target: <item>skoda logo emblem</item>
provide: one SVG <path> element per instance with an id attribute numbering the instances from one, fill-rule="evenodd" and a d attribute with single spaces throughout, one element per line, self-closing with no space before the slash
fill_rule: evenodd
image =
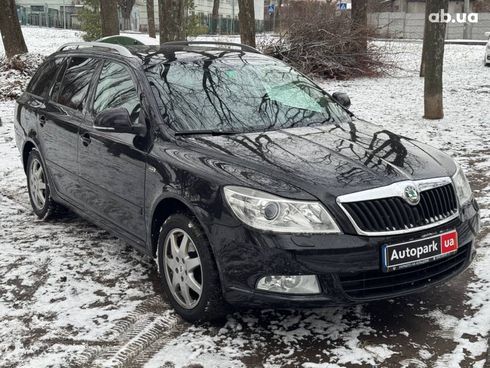
<path id="1" fill-rule="evenodd" d="M 417 205 L 420 201 L 420 196 L 418 190 L 415 186 L 411 185 L 409 185 L 405 188 L 404 193 L 404 197 L 407 202 L 411 205 Z"/>

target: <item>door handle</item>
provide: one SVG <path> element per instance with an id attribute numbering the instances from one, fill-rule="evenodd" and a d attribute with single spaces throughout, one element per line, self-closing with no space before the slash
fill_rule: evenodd
<path id="1" fill-rule="evenodd" d="M 46 120 L 46 116 L 42 115 L 40 115 L 39 119 L 41 127 L 44 127 L 46 123 L 47 119 Z"/>
<path id="2" fill-rule="evenodd" d="M 83 145 L 87 147 L 91 142 L 91 139 L 89 133 L 84 133 L 84 134 L 80 136 L 80 138 L 82 142 Z"/>
<path id="3" fill-rule="evenodd" d="M 39 101 L 35 100 L 34 100 L 30 102 L 30 106 L 33 108 L 37 109 L 41 108 L 44 109 L 46 107 L 45 104 Z"/>

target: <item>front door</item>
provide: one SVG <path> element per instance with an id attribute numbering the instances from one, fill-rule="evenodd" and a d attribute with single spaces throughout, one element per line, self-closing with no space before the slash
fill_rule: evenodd
<path id="1" fill-rule="evenodd" d="M 107 60 L 102 67 L 98 81 L 94 88 L 93 105 L 87 114 L 86 123 L 81 125 L 79 133 L 79 177 L 81 189 L 79 193 L 80 199 L 86 209 L 95 213 L 117 227 L 122 233 L 131 238 L 140 245 L 144 245 L 146 240 L 144 209 L 146 154 L 145 149 L 138 144 L 139 138 L 133 134 L 104 132 L 95 130 L 93 124 L 96 114 L 108 108 L 124 107 L 128 110 L 133 124 L 137 124 L 140 118 L 141 106 L 136 84 L 129 69 L 122 64 Z"/>

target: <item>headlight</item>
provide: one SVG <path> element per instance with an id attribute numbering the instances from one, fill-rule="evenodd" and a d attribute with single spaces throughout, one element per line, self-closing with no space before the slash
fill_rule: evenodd
<path id="1" fill-rule="evenodd" d="M 291 200 L 253 189 L 243 187 L 227 186 L 224 190 L 225 197 L 228 203 L 237 217 L 246 224 L 257 229 L 288 233 L 340 233 L 340 230 L 328 212 L 319 202 Z"/>
<path id="2" fill-rule="evenodd" d="M 460 205 L 462 205 L 471 200 L 472 195 L 472 191 L 468 181 L 462 169 L 458 166 L 457 170 L 455 174 L 452 178 L 453 183 L 455 187 L 458 198 Z"/>

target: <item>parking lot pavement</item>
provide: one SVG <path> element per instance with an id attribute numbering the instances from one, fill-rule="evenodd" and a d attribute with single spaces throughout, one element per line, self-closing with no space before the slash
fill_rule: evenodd
<path id="1" fill-rule="evenodd" d="M 483 227 L 478 244 L 478 257 L 470 269 L 447 284 L 417 295 L 352 307 L 277 311 L 271 310 L 234 312 L 224 321 L 210 325 L 192 326 L 178 318 L 162 297 L 154 262 L 98 228 L 73 215 L 55 221 L 43 222 L 37 220 L 30 209 L 24 176 L 13 137 L 12 111 L 14 102 L 0 102 L 0 208 L 0 367 L 95 367 L 180 367 L 184 366 L 227 367 L 319 367 L 370 366 L 397 367 L 487 367 L 490 323 L 490 149 L 489 122 L 490 70 L 477 63 L 478 47 L 448 46 L 446 52 L 445 81 L 446 118 L 442 121 L 429 122 L 421 119 L 423 82 L 415 75 L 420 44 L 396 46 L 402 48 L 397 54 L 405 69 L 390 77 L 324 83 L 328 91 L 343 90 L 351 95 L 354 112 L 397 132 L 433 145 L 451 154 L 464 166 L 482 209 Z"/>

